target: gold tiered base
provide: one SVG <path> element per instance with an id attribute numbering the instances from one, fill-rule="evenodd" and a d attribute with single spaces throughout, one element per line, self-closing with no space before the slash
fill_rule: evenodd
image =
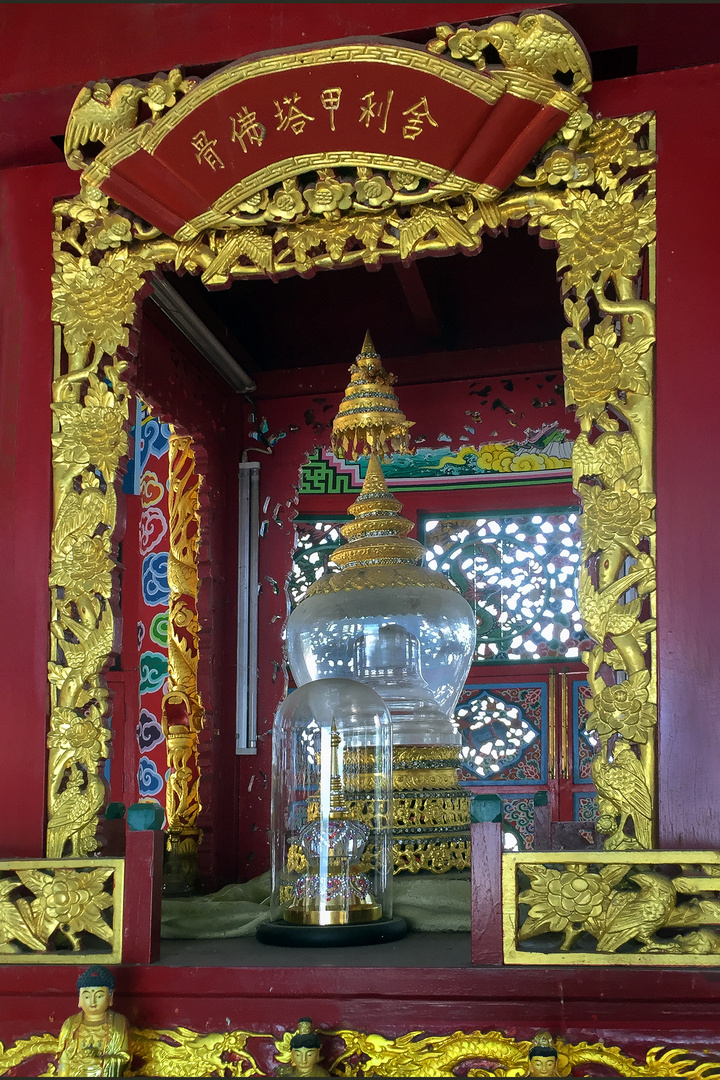
<path id="1" fill-rule="evenodd" d="M 394 873 L 428 871 L 438 874 L 470 868 L 470 831 L 469 796 L 460 789 L 457 777 L 458 748 L 451 746 L 395 746 L 393 754 L 393 787 L 392 808 Z M 348 775 L 354 789 L 346 789 L 345 796 L 349 817 L 372 826 L 378 804 L 360 793 L 374 788 L 374 775 L 370 758 L 371 751 L 350 752 L 363 755 L 365 770 Z"/>

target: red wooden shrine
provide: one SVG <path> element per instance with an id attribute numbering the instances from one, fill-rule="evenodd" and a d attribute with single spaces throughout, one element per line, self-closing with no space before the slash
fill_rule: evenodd
<path id="1" fill-rule="evenodd" d="M 7 629 L 2 648 L 0 858 L 40 858 L 44 853 L 47 714 L 48 556 L 51 525 L 50 397 L 53 345 L 50 305 L 52 202 L 78 188 L 57 144 L 78 89 L 87 80 L 141 76 L 179 64 L 202 74 L 254 52 L 367 35 L 425 42 L 437 22 L 474 21 L 531 7 L 523 4 L 194 4 L 6 4 L 0 14 L 0 152 L 4 257 L 0 262 L 0 507 L 0 560 Z M 713 119 L 720 109 L 720 13 L 712 4 L 547 4 L 574 27 L 595 59 L 596 81 L 588 96 L 591 112 L 609 117 L 649 111 L 656 113 L 658 168 L 656 450 L 658 513 L 659 847 L 716 850 L 720 845 L 720 747 L 713 708 L 720 695 L 720 675 L 713 644 L 720 636 L 713 418 L 720 389 L 714 320 L 720 230 L 713 187 L 720 161 Z M 199 613 L 207 662 L 199 671 L 207 715 L 199 758 L 204 780 L 200 872 L 206 890 L 249 879 L 268 867 L 270 726 L 286 683 L 279 662 L 296 512 L 344 514 L 336 496 L 294 498 L 301 463 L 315 447 L 327 444 L 331 421 L 362 336 L 335 340 L 335 356 L 322 366 L 293 364 L 259 373 L 253 403 L 231 393 L 152 303 L 145 301 L 138 330 L 135 387 L 159 417 L 195 433 L 207 520 L 200 566 L 223 565 L 225 578 L 200 592 Z M 498 942 L 472 943 L 459 934 L 451 949 L 435 941 L 424 964 L 423 949 L 368 962 L 359 948 L 329 962 L 319 956 L 278 967 L 270 950 L 243 952 L 240 941 L 210 941 L 202 952 L 164 943 L 157 960 L 139 950 L 117 973 L 116 1005 L 136 1027 L 283 1031 L 307 1013 L 322 1027 L 375 1031 L 392 1038 L 413 1031 L 499 1030 L 522 1040 L 544 1027 L 570 1042 L 603 1040 L 642 1060 L 650 1046 L 679 1046 L 720 1059 L 720 986 L 713 969 L 531 968 L 476 965 Z M 375 326 L 359 295 L 356 303 L 397 383 L 403 410 L 431 438 L 446 427 L 442 408 L 473 411 L 472 379 L 513 377 L 519 401 L 529 402 L 546 376 L 561 379 L 560 341 L 510 344 L 461 353 L 448 381 L 435 357 L 397 356 L 383 347 L 384 326 Z M 237 464 L 244 453 L 261 461 L 261 499 L 269 525 L 260 546 L 258 754 L 234 756 Z M 73 966 L 0 965 L 0 1039 L 4 1044 L 58 1028 L 76 1006 Z M 130 551 L 124 565 L 122 662 L 108 675 L 119 719 L 111 774 L 112 798 L 133 802 L 139 651 L 135 633 L 139 562 Z M 532 494 L 546 506 L 568 505 L 576 499 L 566 479 Z M 481 495 L 493 510 L 524 506 L 524 494 L 499 488 Z M 296 303 L 286 320 L 301 319 L 321 339 L 325 315 Z M 401 494 L 408 516 L 432 509 L 427 494 Z M 256 454 L 263 420 L 270 434 L 284 433 L 271 455 Z M 126 498 L 126 529 L 137 528 L 139 505 Z M 510 438 L 505 412 L 495 411 L 492 430 Z M 148 927 L 158 912 L 138 898 L 139 916 Z M 149 869 L 158 854 L 143 849 L 136 858 Z M 445 508 L 465 508 L 454 493 Z"/>

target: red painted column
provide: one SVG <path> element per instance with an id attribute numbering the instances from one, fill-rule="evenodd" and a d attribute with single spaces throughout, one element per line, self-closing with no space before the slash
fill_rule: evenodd
<path id="1" fill-rule="evenodd" d="M 162 889 L 163 854 L 165 834 L 161 831 L 135 831 L 128 828 L 126 834 L 123 926 L 123 964 L 149 964 L 159 959 Z"/>
<path id="2" fill-rule="evenodd" d="M 0 655 L 0 745 L 4 754 L 0 790 L 0 857 L 40 857 L 44 854 L 45 740 L 49 702 L 47 676 L 49 607 L 49 551 L 51 524 L 51 385 L 53 366 L 53 331 L 50 319 L 52 259 L 52 201 L 78 186 L 76 177 L 63 165 L 0 172 L 0 209 L 3 225 L 3 253 L 0 262 L 0 522 L 0 559 L 4 630 Z"/>
<path id="3" fill-rule="evenodd" d="M 471 864 L 472 886 L 471 915 L 471 960 L 474 965 L 501 965 L 503 960 L 502 889 L 501 875 L 502 871 L 502 823 L 494 821 L 473 821 L 470 826 L 471 840 Z"/>

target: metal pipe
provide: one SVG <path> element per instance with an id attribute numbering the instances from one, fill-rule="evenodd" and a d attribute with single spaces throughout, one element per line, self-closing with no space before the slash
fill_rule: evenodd
<path id="1" fill-rule="evenodd" d="M 160 274 L 152 278 L 153 291 L 151 297 L 155 303 L 188 340 L 223 378 L 234 391 L 241 393 L 252 393 L 256 388 L 256 384 L 215 336 L 205 325 L 195 312 L 179 293 Z"/>
<path id="2" fill-rule="evenodd" d="M 257 664 L 259 489 L 260 463 L 255 461 L 241 461 L 239 465 L 238 588 L 237 629 L 236 722 L 236 754 L 253 754 L 257 752 Z"/>

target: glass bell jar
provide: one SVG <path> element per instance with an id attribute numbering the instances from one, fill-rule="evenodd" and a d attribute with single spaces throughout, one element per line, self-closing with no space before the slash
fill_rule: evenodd
<path id="1" fill-rule="evenodd" d="M 408 930 L 403 919 L 392 918 L 392 724 L 386 704 L 371 687 L 347 678 L 314 680 L 291 692 L 278 709 L 273 728 L 272 809 L 273 852 L 271 918 L 257 929 L 258 940 L 268 944 L 317 946 L 361 944 L 397 940 Z"/>

